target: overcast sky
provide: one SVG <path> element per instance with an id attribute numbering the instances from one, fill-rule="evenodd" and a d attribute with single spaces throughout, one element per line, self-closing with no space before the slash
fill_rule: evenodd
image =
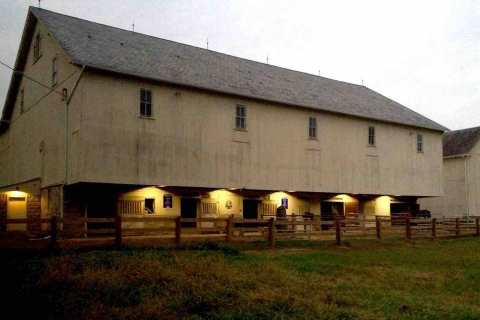
<path id="1" fill-rule="evenodd" d="M 249 59 L 265 62 L 268 56 L 271 64 L 358 84 L 363 80 L 365 85 L 452 129 L 480 126 L 480 1 L 425 1 L 352 0 L 348 1 L 308 1 L 208 0 L 202 1 L 165 0 L 42 0 L 42 8 L 130 30 L 134 21 L 135 31 L 205 48 L 208 37 L 210 49 Z M 0 0 L 0 60 L 13 66 L 29 5 L 38 6 L 38 0 Z M 11 74 L 9 70 L 0 65 L 0 102 L 3 107 Z"/>

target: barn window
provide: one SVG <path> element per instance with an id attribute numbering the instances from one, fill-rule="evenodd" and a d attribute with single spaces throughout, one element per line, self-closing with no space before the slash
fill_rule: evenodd
<path id="1" fill-rule="evenodd" d="M 145 201 L 145 212 L 148 214 L 153 214 L 155 211 L 155 199 L 153 198 L 146 198 Z"/>
<path id="2" fill-rule="evenodd" d="M 140 91 L 140 116 L 145 117 L 152 117 L 152 94 L 150 90 L 142 89 Z"/>
<path id="3" fill-rule="evenodd" d="M 235 125 L 236 129 L 245 130 L 246 128 L 246 116 L 247 118 L 246 111 L 246 106 L 241 105 L 237 105 L 236 108 L 236 116 Z"/>
<path id="4" fill-rule="evenodd" d="M 39 32 L 35 37 L 34 44 L 34 64 L 39 58 L 40 60 L 41 54 L 41 36 Z"/>
<path id="5" fill-rule="evenodd" d="M 375 127 L 371 126 L 368 129 L 368 144 L 371 146 L 375 146 Z"/>
<path id="6" fill-rule="evenodd" d="M 57 59 L 55 56 L 52 60 L 52 61 L 51 79 L 52 87 L 56 86 L 57 82 L 57 78 L 58 73 L 57 68 Z"/>
<path id="7" fill-rule="evenodd" d="M 423 153 L 423 136 L 421 134 L 417 134 L 417 152 L 421 153 L 422 151 Z"/>
<path id="8" fill-rule="evenodd" d="M 310 117 L 309 120 L 309 138 L 314 139 L 317 137 L 317 119 L 314 117 Z"/>

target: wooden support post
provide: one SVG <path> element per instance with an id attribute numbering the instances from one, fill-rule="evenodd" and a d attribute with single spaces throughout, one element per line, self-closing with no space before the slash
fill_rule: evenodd
<path id="1" fill-rule="evenodd" d="M 307 234 L 307 239 L 310 240 L 311 240 L 311 235 L 314 222 L 314 217 L 312 217 L 311 220 L 305 220 L 303 221 L 309 223 L 305 225 L 306 230 Z"/>
<path id="2" fill-rule="evenodd" d="M 58 216 L 54 215 L 51 217 L 50 228 L 50 234 L 49 249 L 51 250 L 55 249 L 55 248 L 57 244 L 58 227 L 57 224 L 57 217 Z"/>
<path id="3" fill-rule="evenodd" d="M 478 217 L 475 218 L 476 227 L 476 231 L 475 235 L 478 236 L 480 236 L 480 218 Z"/>
<path id="4" fill-rule="evenodd" d="M 289 231 L 293 232 L 291 233 L 295 232 L 295 223 L 296 219 L 294 211 L 291 216 L 291 218 L 290 222 L 293 222 L 293 224 L 290 224 L 289 222 L 288 227 Z M 287 220 L 288 222 L 288 218 L 287 216 Z"/>
<path id="5" fill-rule="evenodd" d="M 438 219 L 434 218 L 431 220 L 432 226 L 431 224 L 432 232 L 432 238 L 436 238 L 437 234 L 436 233 L 437 220 Z"/>
<path id="6" fill-rule="evenodd" d="M 117 213 L 117 214 L 115 217 L 115 245 L 118 249 L 119 248 L 122 246 L 122 217 L 121 215 Z"/>
<path id="7" fill-rule="evenodd" d="M 406 237 L 409 241 L 411 238 L 411 228 L 410 217 L 407 216 L 405 221 L 406 229 Z"/>
<path id="8" fill-rule="evenodd" d="M 460 220 L 461 219 L 457 218 L 455 220 L 455 234 L 457 237 L 460 236 Z"/>
<path id="9" fill-rule="evenodd" d="M 376 216 L 376 235 L 377 239 L 381 239 L 381 222 L 378 216 Z"/>
<path id="10" fill-rule="evenodd" d="M 180 216 L 175 218 L 175 243 L 178 247 L 180 245 L 181 241 L 181 218 Z"/>
<path id="11" fill-rule="evenodd" d="M 232 241 L 233 227 L 233 215 L 230 215 L 228 219 L 226 221 L 226 242 L 228 242 Z"/>
<path id="12" fill-rule="evenodd" d="M 339 245 L 341 244 L 341 225 L 339 217 L 335 217 L 335 221 L 336 237 L 336 244 Z"/>
<path id="13" fill-rule="evenodd" d="M 269 222 L 269 226 L 268 231 L 269 229 L 268 239 L 270 247 L 275 247 L 275 235 L 276 231 L 275 220 L 274 218 L 271 218 Z"/>
<path id="14" fill-rule="evenodd" d="M 88 211 L 87 207 L 89 206 L 85 206 L 84 213 L 84 221 L 83 225 L 84 229 L 84 238 L 87 238 L 88 236 L 88 225 L 87 221 L 88 217 Z"/>
<path id="15" fill-rule="evenodd" d="M 362 215 L 359 215 L 360 225 L 360 229 L 362 234 L 365 235 L 367 234 L 366 227 L 366 222 L 365 220 L 366 218 L 364 214 L 360 214 Z"/>

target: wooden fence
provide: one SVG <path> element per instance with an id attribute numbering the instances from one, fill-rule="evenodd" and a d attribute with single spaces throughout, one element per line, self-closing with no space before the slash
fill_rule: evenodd
<path id="1" fill-rule="evenodd" d="M 153 238 L 162 239 L 179 245 L 184 242 L 200 240 L 223 241 L 229 242 L 242 241 L 265 240 L 273 247 L 276 240 L 289 239 L 318 240 L 334 240 L 338 245 L 345 239 L 373 238 L 371 239 L 402 238 L 408 239 L 471 236 L 480 236 L 480 217 L 448 218 L 437 219 L 423 218 L 371 216 L 369 217 L 360 216 L 344 217 L 333 220 L 322 220 L 317 217 L 306 219 L 302 217 L 289 216 L 282 219 L 254 220 L 235 218 L 231 216 L 224 218 L 207 218 L 187 219 L 179 217 L 124 217 L 120 216 L 113 218 L 79 218 L 63 220 L 55 216 L 49 219 L 42 219 L 36 221 L 48 226 L 45 231 L 48 235 L 50 248 L 56 247 L 59 240 L 66 239 L 63 235 L 64 223 L 83 224 L 85 229 L 84 239 L 112 238 L 117 247 L 121 247 L 125 240 L 140 238 Z M 1 222 L 8 224 L 28 224 L 32 220 L 26 219 L 8 219 Z"/>

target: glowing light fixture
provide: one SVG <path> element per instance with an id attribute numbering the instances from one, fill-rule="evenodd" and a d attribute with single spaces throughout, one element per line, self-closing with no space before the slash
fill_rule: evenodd
<path id="1" fill-rule="evenodd" d="M 26 197 L 27 195 L 27 193 L 20 191 L 9 191 L 7 192 L 6 192 L 9 197 Z"/>
<path id="2" fill-rule="evenodd" d="M 344 202 L 351 202 L 355 201 L 355 198 L 347 194 L 340 194 L 336 196 L 333 198 L 340 199 Z"/>

